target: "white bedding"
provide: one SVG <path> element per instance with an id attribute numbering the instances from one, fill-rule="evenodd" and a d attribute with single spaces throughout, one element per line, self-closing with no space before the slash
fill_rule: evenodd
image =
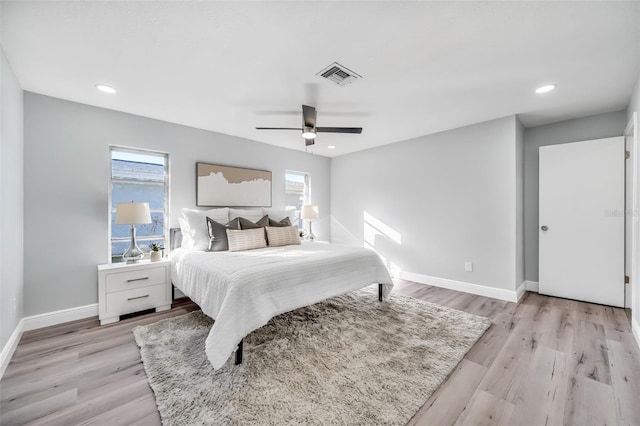
<path id="1" fill-rule="evenodd" d="M 301 245 L 296 245 L 235 252 L 208 252 L 179 249 L 172 252 L 172 278 L 174 285 L 201 307 L 202 311 L 215 320 L 206 341 L 206 351 L 208 358 L 215 369 L 222 367 L 244 336 L 266 324 L 274 316 L 376 283 L 383 284 L 383 298 L 387 298 L 393 286 L 392 280 L 380 257 L 373 251 L 360 247 L 306 242 Z M 378 303 L 376 298 L 371 303 Z"/>

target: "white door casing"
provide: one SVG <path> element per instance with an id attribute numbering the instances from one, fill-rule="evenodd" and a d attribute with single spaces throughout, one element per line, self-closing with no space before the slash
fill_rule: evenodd
<path id="1" fill-rule="evenodd" d="M 540 147 L 539 204 L 539 291 L 543 294 L 620 307 L 624 306 L 624 190 L 625 175 L 624 137 L 611 138 Z"/>

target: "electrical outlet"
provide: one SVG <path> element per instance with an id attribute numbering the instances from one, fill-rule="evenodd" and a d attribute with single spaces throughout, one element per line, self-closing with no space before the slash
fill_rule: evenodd
<path id="1" fill-rule="evenodd" d="M 465 271 L 468 272 L 472 272 L 473 270 L 473 263 L 471 262 L 465 262 Z"/>

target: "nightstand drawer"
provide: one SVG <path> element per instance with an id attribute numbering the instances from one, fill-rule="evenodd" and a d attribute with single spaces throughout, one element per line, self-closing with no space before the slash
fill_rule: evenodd
<path id="1" fill-rule="evenodd" d="M 106 292 L 109 293 L 161 284 L 166 283 L 167 278 L 166 267 L 162 266 L 157 267 L 150 267 L 138 270 L 118 272 L 119 273 L 109 273 L 106 277 Z"/>
<path id="2" fill-rule="evenodd" d="M 106 294 L 106 313 L 111 316 L 140 311 L 171 303 L 167 294 L 168 290 L 165 284 L 151 286 L 138 288 L 112 293 Z"/>

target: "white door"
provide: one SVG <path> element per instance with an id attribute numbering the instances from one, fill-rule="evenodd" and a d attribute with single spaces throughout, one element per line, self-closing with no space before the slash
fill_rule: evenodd
<path id="1" fill-rule="evenodd" d="M 621 307 L 624 303 L 624 189 L 625 177 L 624 138 L 618 137 L 541 147 L 539 153 L 539 292 L 543 294 Z"/>

